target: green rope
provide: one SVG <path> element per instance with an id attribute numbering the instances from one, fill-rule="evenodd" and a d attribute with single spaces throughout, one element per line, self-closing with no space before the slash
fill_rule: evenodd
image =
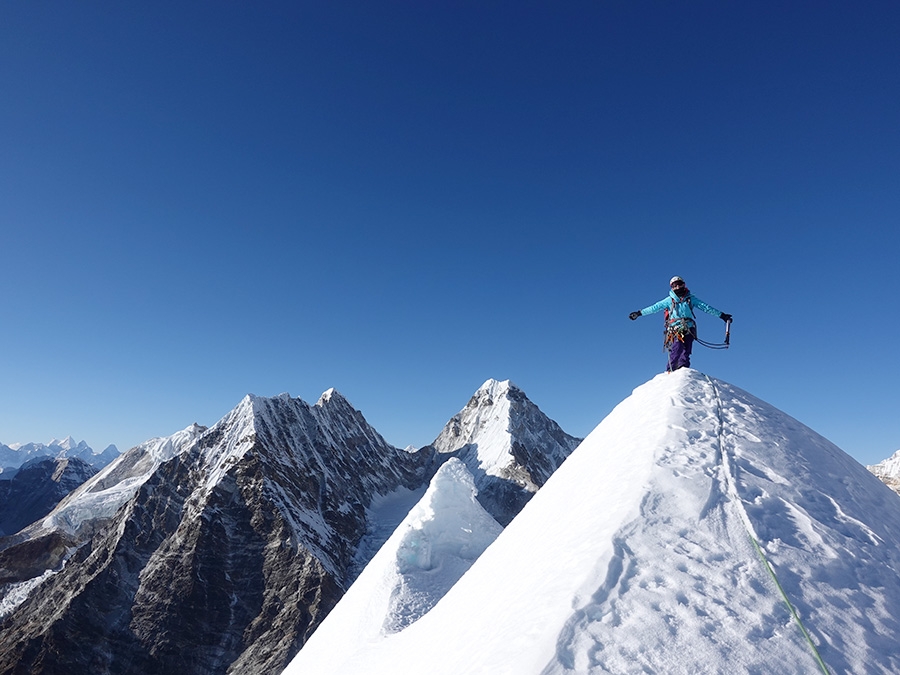
<path id="1" fill-rule="evenodd" d="M 784 602 L 812 651 L 815 659 L 824 675 L 831 675 L 814 642 L 803 624 L 799 615 L 786 593 L 764 551 L 754 535 L 745 511 L 743 519 L 745 529 L 752 544 L 768 573 L 774 582 Z M 711 386 L 715 395 L 718 409 L 717 414 L 719 422 L 719 448 L 722 458 L 723 466 L 729 485 L 734 493 L 735 497 L 739 499 L 734 486 L 723 443 L 724 433 L 724 423 L 721 400 L 717 387 L 710 377 L 704 374 Z"/>
<path id="2" fill-rule="evenodd" d="M 762 548 L 753 535 L 748 532 L 749 537 L 758 554 L 770 576 L 774 582 L 785 603 L 803 635 L 809 645 L 818 664 L 822 671 L 826 675 L 831 675 L 819 652 L 814 642 L 803 624 L 799 615 L 787 595 L 776 575 Z"/>

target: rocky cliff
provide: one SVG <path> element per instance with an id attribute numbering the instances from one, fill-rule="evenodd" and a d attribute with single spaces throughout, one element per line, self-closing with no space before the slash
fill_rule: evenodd
<path id="1" fill-rule="evenodd" d="M 65 496 L 96 474 L 96 469 L 77 457 L 60 459 L 48 457 L 40 457 L 30 460 L 22 465 L 9 480 L 3 480 L 4 474 L 0 474 L 0 537 L 13 534 L 30 524 L 46 516 Z"/>
<path id="2" fill-rule="evenodd" d="M 0 628 L 0 672 L 112 672 L 171 673 L 278 672 L 345 590 L 345 575 L 359 539 L 366 530 L 365 507 L 374 495 L 421 483 L 430 469 L 428 453 L 408 453 L 389 446 L 339 394 L 331 391 L 314 406 L 285 396 L 269 399 L 247 396 L 232 412 L 150 473 L 135 493 L 78 548 L 60 570 L 42 582 L 6 616 Z M 69 532 L 57 528 L 42 536 L 76 540 L 76 533 L 85 531 L 68 513 Z M 103 492 L 135 478 L 129 472 L 116 484 L 113 471 L 94 487 Z M 136 465 L 135 457 L 123 457 L 123 465 Z"/>

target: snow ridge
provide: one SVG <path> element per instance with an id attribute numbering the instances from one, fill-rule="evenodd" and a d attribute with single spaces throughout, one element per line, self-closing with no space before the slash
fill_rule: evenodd
<path id="1" fill-rule="evenodd" d="M 427 671 L 432 675 L 466 673 L 562 675 L 661 671 L 671 675 L 705 672 L 817 672 L 816 657 L 749 536 L 751 532 L 829 671 L 860 675 L 900 673 L 900 658 L 893 638 L 900 630 L 900 501 L 860 464 L 796 420 L 732 385 L 685 369 L 659 376 L 639 388 L 605 418 L 467 572 L 428 614 L 398 633 L 355 643 L 349 629 L 330 648 L 343 657 L 339 666 L 316 669 L 317 674 L 366 672 L 372 674 Z"/>
<path id="2" fill-rule="evenodd" d="M 499 534 L 502 528 L 477 502 L 473 478 L 459 459 L 451 458 L 439 469 L 421 500 L 413 508 L 285 671 L 285 675 L 326 672 L 340 662 L 345 652 L 335 653 L 332 647 L 346 638 L 349 629 L 355 640 L 363 643 L 375 641 L 403 630 L 427 613 L 434 605 L 459 579 Z"/>

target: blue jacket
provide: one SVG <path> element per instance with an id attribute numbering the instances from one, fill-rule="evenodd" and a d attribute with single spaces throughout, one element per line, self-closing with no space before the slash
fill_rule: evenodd
<path id="1" fill-rule="evenodd" d="M 667 327 L 679 324 L 691 328 L 696 326 L 693 312 L 693 308 L 697 308 L 717 317 L 721 317 L 722 312 L 709 305 L 691 293 L 687 294 L 684 298 L 678 298 L 674 291 L 670 291 L 668 296 L 654 304 L 641 310 L 641 316 L 652 314 L 668 308 L 669 312 Z"/>

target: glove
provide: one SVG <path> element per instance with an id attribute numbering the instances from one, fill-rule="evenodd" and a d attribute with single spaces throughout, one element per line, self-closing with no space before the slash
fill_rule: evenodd
<path id="1" fill-rule="evenodd" d="M 632 320 L 636 320 L 637 318 L 641 316 L 641 312 L 639 311 L 634 311 L 629 314 L 629 318 Z"/>
<path id="2" fill-rule="evenodd" d="M 723 321 L 727 322 L 732 321 L 732 315 L 726 313 L 722 313 L 720 317 Z"/>

